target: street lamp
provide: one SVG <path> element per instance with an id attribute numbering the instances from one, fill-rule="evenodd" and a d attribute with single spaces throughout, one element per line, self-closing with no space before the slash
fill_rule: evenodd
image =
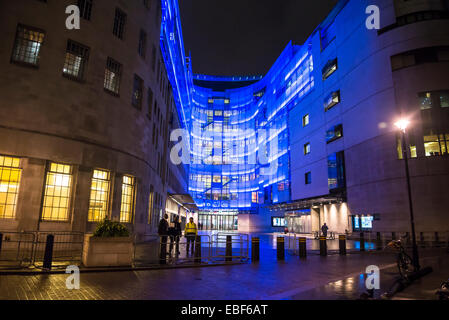
<path id="1" fill-rule="evenodd" d="M 412 261 L 415 271 L 415 272 L 420 270 L 418 250 L 417 246 L 415 228 L 412 197 L 411 190 L 410 175 L 409 173 L 408 156 L 406 138 L 406 132 L 407 128 L 410 124 L 410 121 L 406 119 L 402 119 L 395 123 L 395 126 L 401 130 L 402 150 L 405 163 L 406 177 L 408 194 L 410 214 L 413 251 Z"/>

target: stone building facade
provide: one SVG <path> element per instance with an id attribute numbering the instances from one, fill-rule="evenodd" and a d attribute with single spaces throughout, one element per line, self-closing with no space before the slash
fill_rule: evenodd
<path id="1" fill-rule="evenodd" d="M 63 231 L 92 232 L 98 222 L 107 217 L 125 223 L 132 232 L 142 235 L 154 233 L 165 206 L 168 193 L 185 193 L 187 189 L 186 171 L 168 165 L 168 150 L 169 128 L 179 123 L 160 48 L 161 10 L 160 0 L 78 0 L 81 17 L 80 30 L 67 30 L 66 25 L 66 8 L 75 1 L 66 0 L 30 1 L 30 0 L 0 2 L 0 32 L 3 39 L 0 49 L 0 139 L 0 230 L 17 231 Z"/>

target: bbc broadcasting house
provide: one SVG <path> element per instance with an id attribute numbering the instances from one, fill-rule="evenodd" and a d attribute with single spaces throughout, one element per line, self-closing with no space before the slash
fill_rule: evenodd
<path id="1" fill-rule="evenodd" d="M 204 230 L 236 230 L 240 232 L 281 231 L 286 224 L 293 233 L 314 233 L 325 223 L 336 233 L 365 231 L 382 232 L 406 232 L 411 229 L 401 133 L 394 124 L 402 117 L 410 120 L 406 138 L 417 232 L 449 232 L 449 46 L 449 0 L 342 0 L 303 44 L 289 43 L 265 76 L 219 76 L 195 74 L 195 59 L 185 55 L 179 8 L 177 0 L 150 1 L 80 0 L 82 30 L 72 31 L 63 28 L 66 8 L 72 1 L 17 1 L 0 4 L 3 43 L 0 49 L 0 149 L 0 230 L 92 231 L 98 222 L 107 217 L 123 222 L 137 235 L 153 234 L 163 213 L 187 219 L 192 215 Z M 170 160 L 171 132 L 177 128 L 189 131 L 190 164 L 176 166 Z M 380 7 L 380 30 L 368 29 L 366 9 L 370 4 Z M 267 155 L 268 164 L 252 163 L 247 159 Z M 268 174 L 267 167 L 277 168 Z M 233 132 L 249 132 L 243 136 Z M 232 152 L 237 146 L 242 152 Z"/>

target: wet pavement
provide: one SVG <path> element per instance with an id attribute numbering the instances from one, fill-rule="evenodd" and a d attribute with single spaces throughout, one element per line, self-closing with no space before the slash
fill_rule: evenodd
<path id="1" fill-rule="evenodd" d="M 301 298 L 302 293 L 357 274 L 363 273 L 367 265 L 376 264 L 382 267 L 391 264 L 393 259 L 390 255 L 374 254 L 359 254 L 359 255 L 319 257 L 314 256 L 302 261 L 298 258 L 287 256 L 286 262 L 277 262 L 269 259 L 258 264 L 248 264 L 232 266 L 185 269 L 130 272 L 104 273 L 92 273 L 81 274 L 81 289 L 71 291 L 66 288 L 67 275 L 0 276 L 0 299 L 49 299 L 53 300 L 66 299 L 108 299 L 131 299 L 144 300 L 148 299 L 177 300 L 200 300 L 204 299 L 221 300 L 243 300 L 252 299 L 261 300 Z"/>
<path id="2" fill-rule="evenodd" d="M 287 250 L 286 260 L 278 262 L 276 258 L 276 234 L 260 235 L 260 262 L 255 264 L 248 263 L 234 266 L 222 266 L 166 270 L 135 271 L 100 273 L 84 273 L 80 274 L 81 286 L 80 290 L 67 290 L 66 285 L 67 275 L 0 275 L 0 299 L 5 300 L 164 300 L 308 300 L 337 300 L 358 299 L 365 290 L 365 271 L 368 266 L 375 265 L 381 269 L 381 290 L 376 291 L 376 297 L 388 290 L 397 276 L 395 257 L 392 253 L 375 251 L 349 254 L 343 257 L 337 254 L 321 257 L 313 252 L 305 259 L 301 259 Z M 396 299 L 435 299 L 434 293 L 442 281 L 449 278 L 449 255 L 445 250 L 427 249 L 420 251 L 423 266 L 431 265 L 436 269 L 434 273 L 418 281 L 406 290 L 396 296 Z M 308 250 L 314 250 L 317 240 L 308 240 Z M 328 245 L 331 251 L 334 245 L 338 249 L 338 242 L 329 241 Z M 233 249 L 240 253 L 240 246 L 248 245 L 235 243 Z M 353 249 L 357 249 L 357 242 L 353 242 Z"/>

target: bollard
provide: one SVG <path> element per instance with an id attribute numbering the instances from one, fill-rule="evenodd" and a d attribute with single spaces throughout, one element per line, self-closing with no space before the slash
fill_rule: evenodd
<path id="1" fill-rule="evenodd" d="M 252 262 L 254 263 L 259 261 L 260 259 L 260 240 L 258 237 L 254 237 L 253 239 L 252 237 L 252 252 L 251 250 L 252 256 Z"/>
<path id="2" fill-rule="evenodd" d="M 379 232 L 377 232 L 376 239 L 376 250 L 379 251 L 383 249 L 383 244 L 381 236 L 381 233 Z"/>
<path id="3" fill-rule="evenodd" d="M 304 237 L 300 237 L 298 241 L 299 241 L 299 257 L 302 258 L 306 258 L 307 256 L 307 239 Z"/>
<path id="4" fill-rule="evenodd" d="M 195 245 L 195 251 L 194 255 L 195 259 L 195 263 L 201 263 L 202 252 L 200 251 L 202 250 L 201 243 L 201 236 L 197 236 L 196 238 Z"/>
<path id="5" fill-rule="evenodd" d="M 52 268 L 53 251 L 54 245 L 54 235 L 48 234 L 50 235 L 47 235 L 45 250 L 43 266 L 43 269 L 46 270 L 50 271 Z"/>
<path id="6" fill-rule="evenodd" d="M 281 261 L 285 260 L 285 239 L 282 237 L 278 237 L 277 240 L 277 257 L 279 261 Z"/>
<path id="7" fill-rule="evenodd" d="M 323 256 L 327 256 L 327 240 L 325 236 L 321 236 L 320 239 L 320 255 Z"/>
<path id="8" fill-rule="evenodd" d="M 226 238 L 226 248 L 225 261 L 228 262 L 232 262 L 232 236 L 230 235 L 229 234 Z"/>
<path id="9" fill-rule="evenodd" d="M 360 251 L 363 252 L 365 251 L 365 242 L 364 233 L 362 233 L 364 232 L 360 233 Z"/>
<path id="10" fill-rule="evenodd" d="M 0 254 L 2 250 L 2 248 L 3 235 L 1 232 L 0 234 Z"/>
<path id="11" fill-rule="evenodd" d="M 159 262 L 161 265 L 165 265 L 167 262 L 167 244 L 168 238 L 167 236 L 163 236 L 159 238 L 161 242 L 160 245 L 160 258 Z"/>
<path id="12" fill-rule="evenodd" d="M 340 235 L 339 238 L 339 249 L 340 255 L 345 255 L 347 254 L 346 241 L 346 236 L 344 235 Z"/>

